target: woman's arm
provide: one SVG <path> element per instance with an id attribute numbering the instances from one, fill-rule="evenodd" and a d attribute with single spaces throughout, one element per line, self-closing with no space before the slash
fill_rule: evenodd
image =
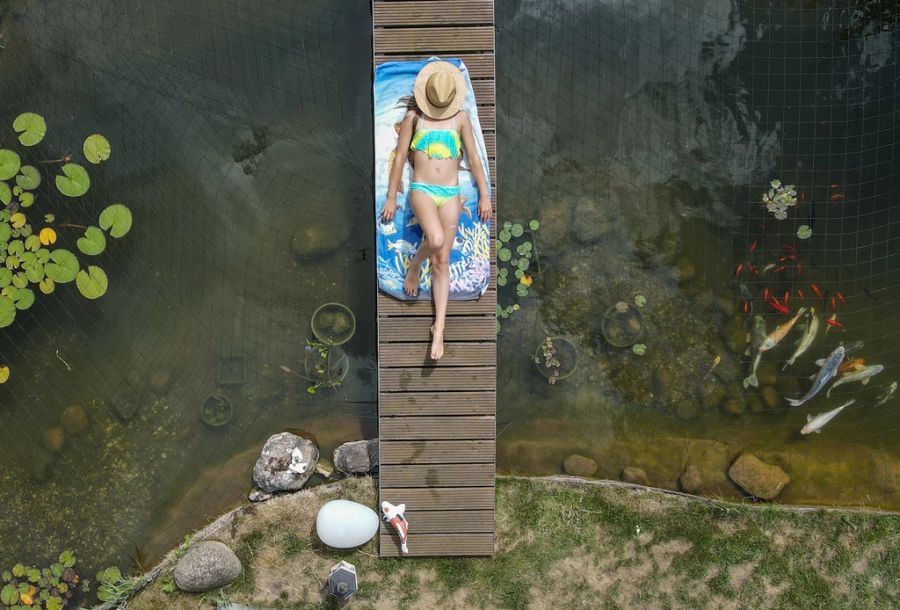
<path id="1" fill-rule="evenodd" d="M 382 218 L 385 223 L 392 220 L 397 208 L 397 192 L 402 179 L 403 170 L 407 161 L 416 115 L 415 111 L 409 110 L 401 123 L 393 164 L 390 173 L 386 199 L 382 212 Z"/>
<path id="2" fill-rule="evenodd" d="M 478 150 L 470 118 L 466 112 L 461 112 L 456 116 L 460 116 L 461 131 L 460 133 L 463 145 L 468 154 L 470 168 L 479 192 L 478 214 L 482 222 L 487 222 L 492 216 L 492 207 L 485 173 Z"/>

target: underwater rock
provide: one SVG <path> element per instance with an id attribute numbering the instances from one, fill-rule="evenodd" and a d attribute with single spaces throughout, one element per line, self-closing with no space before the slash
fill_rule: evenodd
<path id="1" fill-rule="evenodd" d="M 585 477 L 589 477 L 595 474 L 598 468 L 596 461 L 590 458 L 576 454 L 572 454 L 563 460 L 563 469 L 565 473 L 575 476 Z"/>
<path id="2" fill-rule="evenodd" d="M 737 354 L 743 354 L 747 347 L 747 332 L 744 326 L 744 319 L 740 316 L 735 316 L 730 319 L 723 329 L 723 338 L 728 349 Z"/>
<path id="3" fill-rule="evenodd" d="M 553 205 L 546 205 L 542 207 L 539 216 L 540 228 L 535 234 L 536 239 L 542 247 L 555 250 L 566 244 L 569 233 L 571 201 L 565 200 Z"/>
<path id="4" fill-rule="evenodd" d="M 162 367 L 155 369 L 153 373 L 150 376 L 148 383 L 149 389 L 153 392 L 159 395 L 164 395 L 170 390 L 174 381 L 174 376 L 172 370 Z"/>
<path id="5" fill-rule="evenodd" d="M 676 408 L 676 413 L 679 418 L 683 420 L 688 420 L 696 418 L 700 413 L 700 406 L 698 401 L 692 398 L 686 398 L 678 401 Z"/>
<path id="6" fill-rule="evenodd" d="M 763 401 L 760 396 L 755 393 L 749 393 L 745 399 L 745 404 L 749 409 L 752 413 L 757 413 L 761 412 L 765 410 L 765 405 Z"/>
<path id="7" fill-rule="evenodd" d="M 772 362 L 762 362 L 757 369 L 757 376 L 759 384 L 763 386 L 775 385 L 778 379 L 777 370 L 775 364 Z"/>
<path id="8" fill-rule="evenodd" d="M 771 385 L 768 385 L 762 388 L 761 395 L 763 401 L 768 408 L 772 409 L 777 408 L 780 404 L 778 393 L 775 387 Z"/>
<path id="9" fill-rule="evenodd" d="M 242 565 L 236 554 L 222 542 L 211 540 L 201 542 L 190 547 L 184 555 L 178 561 L 175 567 L 174 576 L 175 583 L 180 590 L 187 592 L 202 592 L 227 585 L 235 580 L 242 573 Z"/>
<path id="10" fill-rule="evenodd" d="M 143 403 L 142 394 L 137 391 L 129 391 L 111 399 L 107 404 L 117 419 L 124 423 L 131 419 L 139 410 Z"/>
<path id="11" fill-rule="evenodd" d="M 84 431 L 88 424 L 88 416 L 86 410 L 79 405 L 69 405 L 63 412 L 60 418 L 60 422 L 65 431 L 70 435 L 74 436 Z"/>
<path id="12" fill-rule="evenodd" d="M 645 486 L 648 485 L 648 479 L 644 470 L 638 467 L 630 466 L 624 469 L 621 474 L 621 479 L 626 482 Z"/>
<path id="13" fill-rule="evenodd" d="M 379 439 L 370 439 L 344 443 L 335 449 L 333 455 L 333 462 L 336 469 L 341 472 L 348 475 L 368 473 L 377 467 L 379 462 Z"/>
<path id="14" fill-rule="evenodd" d="M 672 271 L 672 278 L 681 284 L 686 283 L 693 279 L 696 274 L 696 267 L 691 261 L 686 258 L 681 258 L 675 267 Z"/>
<path id="15" fill-rule="evenodd" d="M 257 487 L 264 492 L 294 491 L 301 489 L 314 472 L 319 455 L 318 449 L 312 441 L 288 432 L 282 432 L 272 436 L 267 440 L 253 469 L 253 479 Z"/>
<path id="16" fill-rule="evenodd" d="M 745 404 L 744 400 L 738 397 L 732 397 L 725 401 L 723 405 L 723 410 L 728 414 L 737 416 L 743 414 L 745 410 Z"/>
<path id="17" fill-rule="evenodd" d="M 55 427 L 45 431 L 42 438 L 44 447 L 49 451 L 56 453 L 61 452 L 65 445 L 66 439 L 64 430 L 60 427 Z"/>
<path id="18" fill-rule="evenodd" d="M 700 394 L 704 407 L 711 409 L 717 407 L 726 398 L 727 390 L 722 384 L 717 381 L 711 380 L 707 380 L 700 385 Z"/>
<path id="19" fill-rule="evenodd" d="M 290 244 L 290 250 L 296 256 L 303 259 L 310 259 L 319 258 L 333 253 L 344 246 L 349 237 L 351 226 L 348 222 L 337 222 L 331 217 L 306 217 L 303 225 L 297 228 L 292 237 Z"/>
<path id="20" fill-rule="evenodd" d="M 790 481 L 790 476 L 779 466 L 765 463 L 751 453 L 744 452 L 733 462 L 728 471 L 729 478 L 750 495 L 760 499 L 769 500 L 774 499 Z"/>
<path id="21" fill-rule="evenodd" d="M 701 491 L 703 486 L 703 481 L 701 472 L 699 468 L 692 464 L 687 465 L 687 466 L 679 479 L 680 488 L 687 493 L 695 494 Z"/>
<path id="22" fill-rule="evenodd" d="M 582 196 L 575 204 L 574 219 L 572 225 L 572 231 L 575 241 L 582 244 L 589 244 L 595 242 L 605 235 L 609 233 L 611 228 L 609 219 L 602 204 Z"/>

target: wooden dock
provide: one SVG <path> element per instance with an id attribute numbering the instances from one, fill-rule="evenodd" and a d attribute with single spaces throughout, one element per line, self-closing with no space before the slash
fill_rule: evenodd
<path id="1" fill-rule="evenodd" d="M 445 357 L 438 363 L 428 360 L 432 302 L 404 303 L 380 293 L 377 298 L 380 467 L 379 483 L 380 499 L 407 505 L 410 556 L 490 555 L 494 554 L 496 364 L 496 267 L 492 249 L 492 278 L 487 293 L 478 301 L 450 301 L 445 332 Z M 497 202 L 494 69 L 494 0 L 373 0 L 373 41 L 375 66 L 387 61 L 423 59 L 432 56 L 461 58 L 469 69 L 488 155 L 495 210 Z M 398 537 L 382 522 L 379 553 L 384 557 L 400 555 Z M 492 224 L 492 242 L 497 232 Z"/>

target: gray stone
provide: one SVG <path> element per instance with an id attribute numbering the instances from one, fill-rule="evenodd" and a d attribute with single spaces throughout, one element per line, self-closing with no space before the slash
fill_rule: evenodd
<path id="1" fill-rule="evenodd" d="M 745 411 L 745 401 L 739 397 L 732 397 L 723 403 L 723 408 L 725 412 L 735 416 L 740 415 Z"/>
<path id="2" fill-rule="evenodd" d="M 576 454 L 572 454 L 563 461 L 563 469 L 566 473 L 574 476 L 589 477 L 595 474 L 598 469 L 596 461 L 590 458 Z"/>
<path id="3" fill-rule="evenodd" d="M 301 489 L 315 471 L 319 455 L 318 448 L 308 439 L 286 432 L 282 432 L 272 436 L 267 440 L 253 469 L 253 479 L 257 487 L 264 492 L 292 491 Z M 291 469 L 294 449 L 300 452 L 295 469 Z"/>
<path id="4" fill-rule="evenodd" d="M 689 464 L 685 469 L 679 480 L 680 485 L 683 491 L 693 494 L 697 493 L 702 490 L 703 484 L 702 474 L 699 468 L 693 464 Z"/>
<path id="5" fill-rule="evenodd" d="M 744 452 L 740 455 L 729 468 L 728 474 L 732 481 L 749 494 L 757 498 L 768 500 L 775 498 L 790 481 L 790 477 L 783 469 L 778 466 L 764 462 L 751 453 Z"/>
<path id="6" fill-rule="evenodd" d="M 179 559 L 175 567 L 174 576 L 175 583 L 180 590 L 187 592 L 202 592 L 227 585 L 237 579 L 242 571 L 242 565 L 236 554 L 223 543 L 218 541 L 203 541 L 189 548 L 185 554 Z"/>
<path id="7" fill-rule="evenodd" d="M 377 467 L 379 462 L 378 439 L 370 439 L 344 443 L 334 450 L 333 457 L 333 462 L 336 469 L 341 472 L 348 475 L 369 473 Z"/>
<path id="8" fill-rule="evenodd" d="M 644 470 L 638 467 L 628 466 L 622 472 L 621 477 L 623 481 L 630 483 L 647 486 L 648 482 L 648 478 Z"/>
<path id="9" fill-rule="evenodd" d="M 597 241 L 610 231 L 611 223 L 601 203 L 582 197 L 576 202 L 572 231 L 574 239 L 581 244 L 589 244 Z"/>

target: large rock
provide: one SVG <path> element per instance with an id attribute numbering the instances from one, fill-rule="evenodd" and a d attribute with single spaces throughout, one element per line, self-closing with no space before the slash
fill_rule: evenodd
<path id="1" fill-rule="evenodd" d="M 702 474 L 699 468 L 693 464 L 689 464 L 685 469 L 679 479 L 680 485 L 683 491 L 693 494 L 697 493 L 702 490 L 703 484 Z"/>
<path id="2" fill-rule="evenodd" d="M 647 473 L 639 467 L 629 466 L 624 469 L 621 474 L 622 480 L 629 483 L 646 486 L 648 483 Z"/>
<path id="3" fill-rule="evenodd" d="M 333 459 L 335 468 L 341 472 L 348 475 L 368 473 L 377 467 L 379 462 L 379 445 L 378 438 L 344 443 L 334 450 Z"/>
<path id="4" fill-rule="evenodd" d="M 83 407 L 79 405 L 69 405 L 63 412 L 60 419 L 62 426 L 69 435 L 77 435 L 84 431 L 88 424 L 88 415 Z"/>
<path id="5" fill-rule="evenodd" d="M 757 498 L 768 500 L 774 499 L 790 481 L 790 476 L 781 468 L 775 465 L 767 464 L 752 454 L 745 452 L 740 455 L 729 468 L 728 472 L 730 479 L 749 494 Z"/>
<path id="6" fill-rule="evenodd" d="M 611 224 L 603 205 L 588 198 L 581 197 L 576 204 L 572 229 L 573 236 L 578 243 L 585 244 L 593 243 L 611 231 Z"/>
<path id="7" fill-rule="evenodd" d="M 590 458 L 576 454 L 572 454 L 563 460 L 563 469 L 566 473 L 574 476 L 589 477 L 593 475 L 597 472 L 598 468 L 597 462 Z"/>
<path id="8" fill-rule="evenodd" d="M 303 487 L 315 470 L 319 455 L 318 448 L 309 440 L 288 432 L 282 432 L 272 436 L 267 440 L 253 469 L 253 479 L 258 488 L 265 492 L 294 491 Z"/>
<path id="9" fill-rule="evenodd" d="M 187 552 L 178 560 L 174 572 L 174 580 L 179 589 L 186 592 L 202 592 L 227 585 L 235 580 L 242 573 L 242 565 L 235 553 L 220 541 L 203 541 L 189 548 Z"/>

